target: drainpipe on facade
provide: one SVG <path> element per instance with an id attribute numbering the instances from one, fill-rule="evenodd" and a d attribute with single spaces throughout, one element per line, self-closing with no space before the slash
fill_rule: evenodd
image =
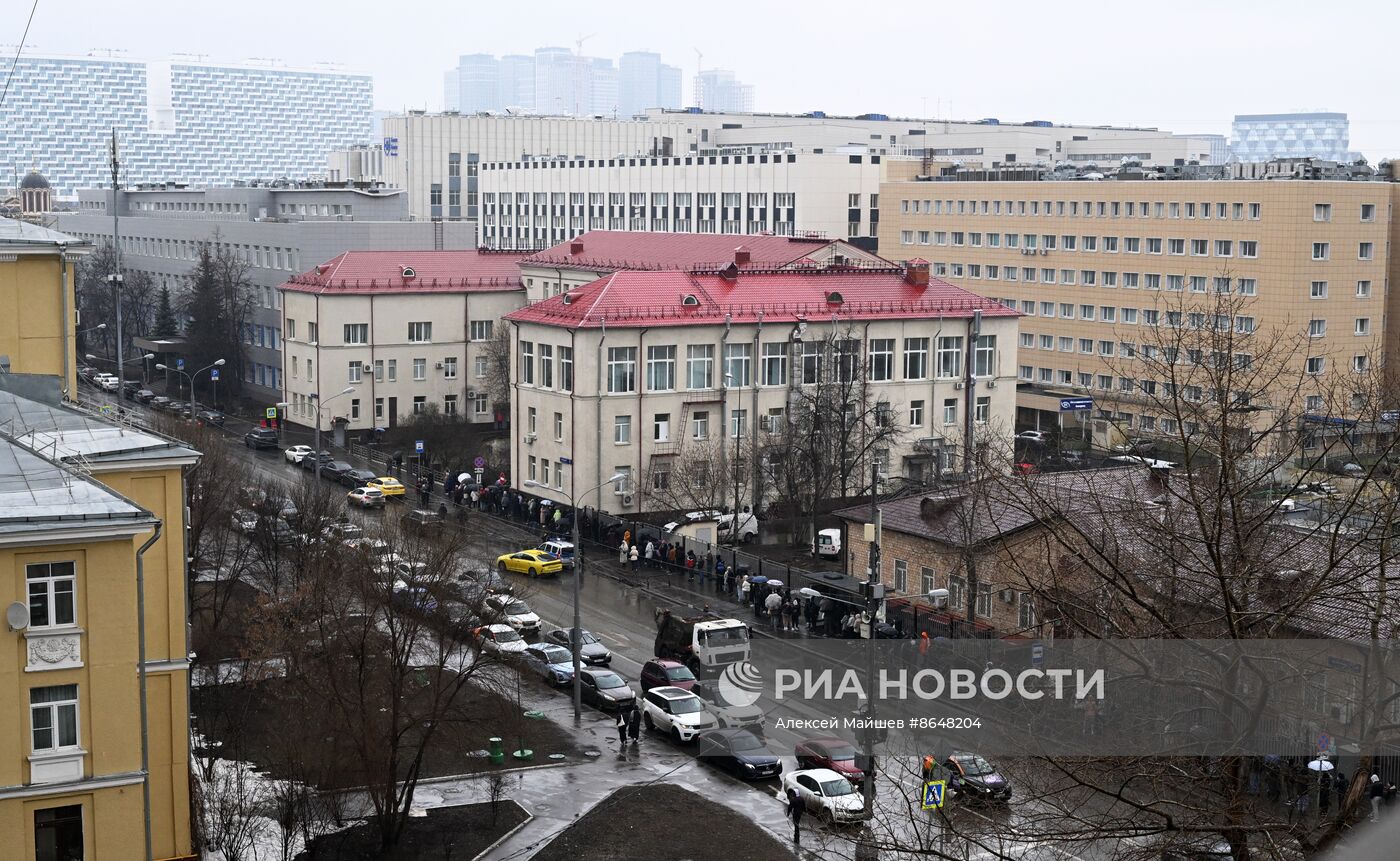
<path id="1" fill-rule="evenodd" d="M 596 378 L 595 395 L 597 431 L 595 435 L 595 473 L 594 482 L 597 486 L 597 503 L 595 511 L 601 511 L 602 477 L 603 416 L 602 409 L 604 386 L 604 367 L 605 345 L 607 336 L 605 319 L 601 323 L 601 332 L 598 344 L 595 370 Z"/>
<path id="2" fill-rule="evenodd" d="M 633 476 L 634 496 L 639 494 L 643 472 L 644 459 L 642 450 L 645 443 L 643 416 L 643 387 L 645 354 L 644 339 L 649 330 L 648 326 L 639 331 L 638 338 L 638 354 L 636 383 L 638 415 L 637 432 L 637 469 Z"/>
<path id="3" fill-rule="evenodd" d="M 752 501 L 750 509 L 756 519 L 760 507 L 759 492 L 760 461 L 759 452 L 759 385 L 756 378 L 761 371 L 759 364 L 761 360 L 761 336 L 763 324 L 763 314 L 760 310 L 757 320 L 751 368 L 752 379 L 751 412 L 753 420 L 751 424 L 751 481 L 750 496 Z M 730 537 L 737 542 L 738 538 L 738 510 Z"/>
<path id="4" fill-rule="evenodd" d="M 730 334 L 733 315 L 726 313 L 724 328 L 721 338 L 718 360 L 719 364 L 719 384 L 721 405 L 720 426 L 722 428 L 720 440 L 720 474 L 726 484 L 729 480 L 728 448 L 723 435 L 728 432 L 726 425 L 729 417 L 724 414 L 729 411 L 727 398 L 728 392 L 728 373 L 726 353 L 728 338 Z M 740 438 L 737 432 L 735 434 L 736 446 Z M 724 493 L 721 489 L 721 498 Z"/>
<path id="5" fill-rule="evenodd" d="M 60 284 L 63 323 L 61 347 L 63 354 L 62 358 L 63 374 L 61 385 L 61 394 L 64 399 L 68 399 L 71 393 L 69 389 L 69 380 L 71 369 L 69 355 L 69 343 L 71 338 L 75 337 L 74 326 L 68 301 L 68 287 L 67 244 L 60 242 L 57 246 L 59 250 L 61 277 Z"/>
<path id="6" fill-rule="evenodd" d="M 141 740 L 141 762 L 145 861 L 153 861 L 153 851 L 149 762 L 149 725 L 148 718 L 147 661 L 144 587 L 144 555 L 162 536 L 162 521 L 156 520 L 154 534 L 137 550 L 136 558 L 138 618 L 138 668 Z"/>

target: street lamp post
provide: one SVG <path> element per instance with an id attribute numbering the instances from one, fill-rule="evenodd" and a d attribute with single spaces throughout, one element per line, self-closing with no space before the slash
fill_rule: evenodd
<path id="1" fill-rule="evenodd" d="M 174 370 L 178 374 L 185 378 L 189 385 L 190 393 L 188 416 L 192 421 L 194 414 L 195 397 L 193 387 L 195 378 L 200 374 L 213 368 L 222 366 L 226 364 L 226 360 L 221 358 L 203 368 L 197 370 L 192 373 L 188 373 L 178 368 L 172 368 L 162 363 L 155 365 L 157 369 L 168 371 Z M 150 359 L 154 354 L 144 357 Z"/>
<path id="2" fill-rule="evenodd" d="M 317 393 L 313 393 L 309 396 L 315 403 L 316 413 L 312 456 L 315 460 L 314 471 L 315 478 L 319 480 L 321 470 L 320 445 L 320 419 L 322 407 L 327 403 L 339 397 L 354 393 L 355 389 L 351 387 L 347 387 L 338 393 L 322 401 Z"/>
<path id="3" fill-rule="evenodd" d="M 573 626 L 570 639 L 571 645 L 573 672 L 572 690 L 574 718 L 576 725 L 581 723 L 581 582 L 582 571 L 584 562 L 580 536 L 579 515 L 575 493 L 571 492 L 568 496 L 573 515 L 572 534 L 572 542 L 574 546 L 574 559 L 572 588 L 573 608 Z M 608 484 L 627 479 L 625 473 L 617 473 L 607 480 L 583 491 L 583 496 Z M 547 487 L 547 485 L 528 478 L 522 483 L 526 487 Z"/>

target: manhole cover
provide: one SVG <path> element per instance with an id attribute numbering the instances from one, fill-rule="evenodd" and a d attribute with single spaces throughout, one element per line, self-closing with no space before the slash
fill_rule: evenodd
<path id="1" fill-rule="evenodd" d="M 539 710 L 529 710 L 524 712 L 524 716 L 534 719 L 539 719 L 544 717 L 544 712 Z"/>
<path id="2" fill-rule="evenodd" d="M 601 756 L 601 751 L 595 750 L 588 750 L 584 752 L 585 757 L 595 758 Z"/>
<path id="3" fill-rule="evenodd" d="M 562 760 L 567 759 L 565 755 L 561 753 L 557 753 L 547 756 L 551 760 Z"/>
<path id="4" fill-rule="evenodd" d="M 484 750 L 475 750 L 468 753 L 467 755 L 471 757 L 486 757 L 490 755 L 490 751 L 482 749 Z"/>

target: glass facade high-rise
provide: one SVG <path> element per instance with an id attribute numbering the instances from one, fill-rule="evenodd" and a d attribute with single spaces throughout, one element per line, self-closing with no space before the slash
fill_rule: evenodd
<path id="1" fill-rule="evenodd" d="M 1349 151 L 1349 123 L 1346 113 L 1313 112 L 1303 113 L 1236 115 L 1233 121 L 1230 148 L 1235 160 L 1243 162 L 1265 161 L 1289 157 L 1298 158 L 1309 157 L 1348 162 L 1358 154 Z"/>
<path id="2" fill-rule="evenodd" d="M 523 112 L 543 115 L 629 117 L 651 108 L 681 108 L 681 68 L 661 63 L 661 55 L 649 52 L 628 52 L 616 63 L 610 58 L 583 56 L 566 47 L 541 47 L 531 55 L 507 55 L 499 58 L 486 54 L 461 55 L 457 65 L 444 74 L 444 109 L 468 114 L 484 112 Z"/>
<path id="3" fill-rule="evenodd" d="M 619 62 L 619 91 L 618 114 L 624 117 L 636 116 L 651 108 L 678 109 L 681 105 L 681 76 L 679 68 L 662 63 L 660 54 L 651 52 L 630 52 L 622 55 Z"/>
<path id="4" fill-rule="evenodd" d="M 694 79 L 694 100 L 696 105 L 706 111 L 715 112 L 752 112 L 754 108 L 754 86 L 740 82 L 731 71 L 717 69 L 701 71 Z"/>
<path id="5" fill-rule="evenodd" d="M 234 181 L 305 176 L 323 171 L 327 151 L 368 142 L 372 134 L 372 79 L 368 76 L 337 72 L 120 59 L 29 56 L 0 60 L 0 77 L 13 73 L 9 94 L 0 113 L 0 175 L 13 176 L 39 167 L 60 196 L 110 183 L 108 143 L 114 127 L 118 134 L 124 184 L 180 180 L 194 185 L 227 184 Z"/>

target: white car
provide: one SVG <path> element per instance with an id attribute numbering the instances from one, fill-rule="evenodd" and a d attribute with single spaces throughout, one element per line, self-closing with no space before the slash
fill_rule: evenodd
<path id="1" fill-rule="evenodd" d="M 1042 443 L 1047 440 L 1048 435 L 1045 431 L 1035 430 L 1027 430 L 1016 434 L 1016 439 L 1029 442 Z"/>
<path id="2" fill-rule="evenodd" d="M 1113 461 L 1128 464 L 1142 465 L 1150 469 L 1169 470 L 1177 468 L 1178 464 L 1174 462 L 1156 459 L 1139 455 L 1123 455 L 1110 458 Z"/>
<path id="3" fill-rule="evenodd" d="M 807 814 L 816 816 L 827 825 L 861 821 L 864 817 L 864 805 L 862 796 L 846 777 L 831 769 L 818 768 L 791 772 L 782 776 L 783 797 L 787 798 L 789 789 L 795 788 L 803 800 Z"/>
<path id="4" fill-rule="evenodd" d="M 693 693 L 674 686 L 659 686 L 646 691 L 642 705 L 642 718 L 647 730 L 663 731 L 671 735 L 676 741 L 684 743 L 693 741 L 701 732 L 718 727 L 718 721 L 705 707 L 703 701 Z"/>
<path id="5" fill-rule="evenodd" d="M 287 462 L 293 464 L 300 464 L 303 459 L 313 451 L 312 447 L 307 445 L 296 445 L 284 450 L 284 457 Z"/>
<path id="6" fill-rule="evenodd" d="M 724 696 L 723 689 L 716 685 L 698 683 L 693 690 L 703 701 L 707 711 L 715 717 L 720 727 L 731 728 L 747 728 L 761 736 L 766 716 L 762 708 L 755 704 L 748 704 L 731 701 Z"/>
<path id="7" fill-rule="evenodd" d="M 93 378 L 95 383 L 103 389 L 107 391 L 116 391 L 119 385 L 119 381 L 116 375 L 106 373 L 102 373 L 97 375 Z"/>
<path id="8" fill-rule="evenodd" d="M 487 598 L 487 605 L 501 614 L 504 623 L 522 633 L 538 633 L 541 623 L 539 616 L 534 613 L 523 600 L 507 595 L 493 594 Z"/>
<path id="9" fill-rule="evenodd" d="M 518 631 L 508 624 L 491 624 L 474 629 L 473 633 L 479 640 L 483 652 L 495 653 L 504 656 L 518 655 L 526 651 L 527 644 Z"/>

